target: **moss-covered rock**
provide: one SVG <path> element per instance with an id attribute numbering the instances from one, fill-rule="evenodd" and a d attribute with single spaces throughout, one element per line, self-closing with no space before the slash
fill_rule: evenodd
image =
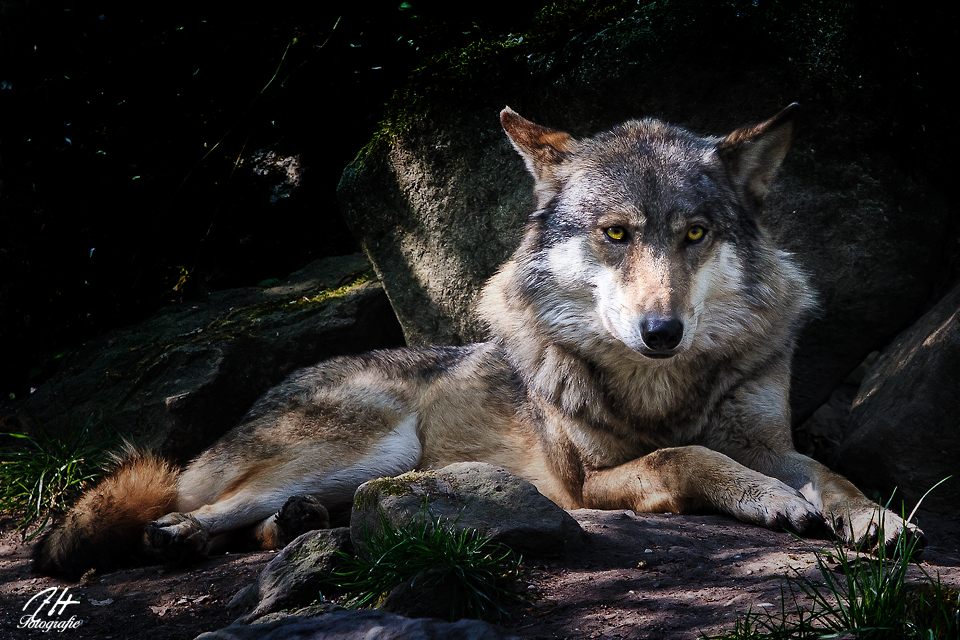
<path id="1" fill-rule="evenodd" d="M 525 555 L 540 556 L 559 555 L 585 542 L 585 534 L 575 520 L 562 509 L 538 492 L 532 484 L 501 469 L 485 463 L 457 463 L 438 470 L 408 473 L 398 477 L 373 480 L 360 486 L 356 492 L 351 517 L 351 533 L 356 547 L 361 550 L 368 535 L 375 535 L 380 529 L 384 520 L 396 527 L 425 518 L 442 518 L 458 529 L 472 529 Z"/>
<path id="2" fill-rule="evenodd" d="M 328 357 L 399 345 L 402 341 L 394 316 L 379 282 L 370 276 L 369 264 L 361 254 L 318 261 L 280 281 L 267 286 L 228 290 L 208 295 L 203 301 L 166 307 L 145 322 L 95 338 L 67 356 L 59 373 L 31 397 L 26 407 L 48 430 L 63 424 L 62 415 L 66 410 L 74 423 L 84 424 L 92 420 L 111 426 L 128 438 L 155 447 L 179 461 L 191 457 L 233 426 L 261 394 L 296 369 Z M 33 418 L 24 415 L 23 421 L 29 424 Z"/>

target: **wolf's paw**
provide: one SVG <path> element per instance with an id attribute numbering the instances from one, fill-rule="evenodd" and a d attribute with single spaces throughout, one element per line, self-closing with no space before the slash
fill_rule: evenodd
<path id="1" fill-rule="evenodd" d="M 926 540 L 922 531 L 915 525 L 904 520 L 896 514 L 873 503 L 865 505 L 850 506 L 844 511 L 834 511 L 831 515 L 829 524 L 841 542 L 856 549 L 877 553 L 882 545 L 886 556 L 890 557 L 912 548 L 914 554 L 919 554 L 926 544 Z M 904 545 L 898 549 L 898 543 L 902 535 Z"/>
<path id="2" fill-rule="evenodd" d="M 771 529 L 789 531 L 806 537 L 819 537 L 827 535 L 829 531 L 823 516 L 817 508 L 801 496 L 790 496 L 789 498 L 772 500 L 769 505 L 767 526 Z"/>
<path id="3" fill-rule="evenodd" d="M 210 544 L 209 535 L 195 518 L 187 514 L 179 513 L 169 513 L 159 520 L 148 523 L 145 528 L 146 546 L 149 552 L 162 558 L 164 562 L 175 564 L 184 563 L 207 556 Z"/>
<path id="4" fill-rule="evenodd" d="M 823 517 L 817 507 L 803 497 L 800 493 L 783 483 L 766 477 L 763 486 L 744 488 L 742 496 L 738 502 L 738 507 L 743 511 L 737 516 L 744 520 L 757 523 L 774 530 L 784 530 L 811 537 L 825 537 L 829 535 L 829 530 Z"/>
<path id="5" fill-rule="evenodd" d="M 326 529 L 330 527 L 330 521 L 327 509 L 316 499 L 310 496 L 291 496 L 276 514 L 275 522 L 277 529 L 279 547 L 285 546 L 294 539 L 305 532 L 320 529 Z"/>

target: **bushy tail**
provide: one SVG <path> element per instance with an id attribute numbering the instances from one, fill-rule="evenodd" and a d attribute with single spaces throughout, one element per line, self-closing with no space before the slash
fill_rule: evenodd
<path id="1" fill-rule="evenodd" d="M 145 525 L 176 509 L 178 470 L 167 461 L 151 453 L 137 450 L 130 446 L 118 457 L 116 469 L 95 487 L 86 491 L 62 520 L 43 536 L 33 551 L 34 570 L 44 574 L 58 574 L 77 578 L 90 569 L 111 570 L 143 559 Z"/>

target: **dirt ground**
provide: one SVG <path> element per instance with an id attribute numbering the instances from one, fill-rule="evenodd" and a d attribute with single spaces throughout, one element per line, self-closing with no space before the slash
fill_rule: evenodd
<path id="1" fill-rule="evenodd" d="M 585 510 L 572 512 L 592 539 L 583 550 L 553 561 L 525 563 L 529 571 L 519 588 L 529 596 L 530 604 L 514 606 L 506 627 L 523 638 L 655 638 L 688 639 L 732 627 L 738 611 L 779 608 L 783 575 L 815 576 L 815 552 L 830 545 L 823 540 L 797 540 L 789 535 L 742 524 L 721 516 L 685 516 Z M 65 639 L 141 640 L 145 638 L 192 639 L 202 632 L 227 626 L 238 614 L 226 610 L 226 603 L 268 563 L 275 551 L 217 556 L 187 569 L 149 567 L 113 572 L 84 585 L 32 575 L 29 566 L 30 546 L 13 533 L 10 519 L 0 520 L 0 639 L 41 637 L 41 630 L 18 628 L 24 617 L 37 610 L 36 619 L 72 622 L 72 627 L 50 631 Z M 951 587 L 960 588 L 960 523 L 927 514 L 920 519 L 929 541 L 921 567 Z M 43 607 L 39 603 L 57 587 L 53 601 Z M 79 602 L 61 605 L 48 617 L 57 600 Z M 29 598 L 50 590 L 31 602 Z"/>

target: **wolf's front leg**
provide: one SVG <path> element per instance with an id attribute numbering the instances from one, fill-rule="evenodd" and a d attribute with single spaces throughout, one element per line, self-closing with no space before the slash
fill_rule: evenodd
<path id="1" fill-rule="evenodd" d="M 917 526 L 905 521 L 902 517 L 870 500 L 848 480 L 812 459 L 797 452 L 789 452 L 778 458 L 766 461 L 762 470 L 796 488 L 809 500 L 819 506 L 831 529 L 842 542 L 856 548 L 874 550 L 882 543 L 888 552 L 893 552 L 898 539 L 904 532 L 915 540 L 919 549 L 925 545 L 923 533 Z"/>
<path id="2" fill-rule="evenodd" d="M 786 529 L 808 535 L 824 532 L 824 522 L 819 510 L 797 491 L 780 481 L 743 466 L 726 455 L 701 446 L 687 446 L 660 450 L 617 467 L 589 471 L 583 486 L 583 500 L 586 507 L 603 509 L 627 508 L 642 512 L 686 512 L 709 509 L 725 512 L 743 521 L 757 524 L 773 529 Z"/>
<path id="3" fill-rule="evenodd" d="M 793 447 L 789 402 L 789 362 L 785 359 L 776 366 L 772 366 L 762 375 L 741 385 L 718 409 L 716 426 L 709 431 L 704 443 L 755 470 L 778 479 L 799 492 L 822 513 L 830 528 L 843 543 L 859 548 L 874 549 L 881 542 L 887 550 L 892 549 L 901 533 L 906 531 L 915 538 L 921 548 L 924 542 L 921 531 L 892 512 L 881 507 L 867 498 L 849 481 L 812 459 L 797 452 Z M 879 539 L 880 529 L 884 539 Z"/>

